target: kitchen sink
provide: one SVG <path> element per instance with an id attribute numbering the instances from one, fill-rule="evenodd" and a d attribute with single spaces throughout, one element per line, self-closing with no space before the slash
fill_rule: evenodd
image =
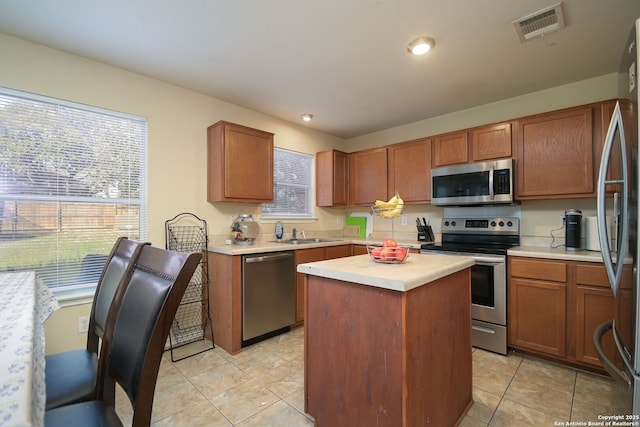
<path id="1" fill-rule="evenodd" d="M 292 239 L 276 241 L 270 241 L 274 243 L 291 244 L 306 244 L 317 243 L 334 242 L 338 242 L 342 240 L 336 239 L 331 239 L 315 238 L 312 238 L 308 239 Z"/>

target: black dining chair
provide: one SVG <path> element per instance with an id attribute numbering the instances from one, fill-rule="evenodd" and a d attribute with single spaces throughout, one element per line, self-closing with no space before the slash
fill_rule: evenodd
<path id="1" fill-rule="evenodd" d="M 124 237 L 118 238 L 106 260 L 97 283 L 89 319 L 86 348 L 58 353 L 45 356 L 46 410 L 61 406 L 94 399 L 97 373 L 99 347 L 107 322 L 108 313 L 115 295 L 122 283 L 127 283 L 133 271 L 134 264 L 140 254 L 142 247 L 149 244 L 145 243 L 140 244 Z"/>
<path id="2" fill-rule="evenodd" d="M 98 378 L 96 386 L 96 400 L 59 407 L 45 412 L 45 427 L 59 427 L 123 426 L 115 411 L 114 391 L 117 384 L 123 389 L 133 408 L 133 427 L 148 427 L 151 421 L 154 393 L 161 360 L 172 323 L 184 293 L 202 257 L 201 252 L 188 255 L 149 246 L 144 246 L 125 290 L 116 294 L 110 311 L 118 313 L 114 320 L 110 317 L 104 334 L 98 369 Z"/>

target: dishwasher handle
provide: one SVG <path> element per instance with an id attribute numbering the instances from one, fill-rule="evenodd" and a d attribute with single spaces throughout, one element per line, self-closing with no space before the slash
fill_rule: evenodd
<path id="1" fill-rule="evenodd" d="M 279 260 L 286 259 L 293 257 L 293 252 L 285 252 L 269 255 L 264 255 L 248 257 L 245 257 L 245 263 L 254 263 L 267 262 Z"/>

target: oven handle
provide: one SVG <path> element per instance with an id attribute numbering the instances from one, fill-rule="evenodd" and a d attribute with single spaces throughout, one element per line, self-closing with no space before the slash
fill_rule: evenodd
<path id="1" fill-rule="evenodd" d="M 492 334 L 495 334 L 496 332 L 495 330 L 490 328 L 476 325 L 472 325 L 472 330 L 476 330 L 480 332 Z"/>
<path id="2" fill-rule="evenodd" d="M 504 257 L 492 257 L 476 256 L 472 256 L 472 257 L 476 262 L 477 264 L 484 265 L 496 265 L 503 264 L 506 262 L 505 261 Z"/>

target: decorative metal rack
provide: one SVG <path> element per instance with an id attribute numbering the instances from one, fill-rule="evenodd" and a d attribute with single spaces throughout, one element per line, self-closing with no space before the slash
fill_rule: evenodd
<path id="1" fill-rule="evenodd" d="M 181 360 L 214 348 L 212 322 L 209 309 L 209 284 L 207 254 L 208 234 L 206 221 L 190 213 L 182 213 L 165 222 L 166 249 L 182 253 L 202 252 L 203 256 L 191 279 L 179 306 L 169 334 L 169 341 L 172 362 Z M 188 353 L 177 358 L 174 353 L 174 349 L 199 341 L 205 341 L 207 328 L 211 333 L 211 346 L 194 347 L 194 352 Z"/>

